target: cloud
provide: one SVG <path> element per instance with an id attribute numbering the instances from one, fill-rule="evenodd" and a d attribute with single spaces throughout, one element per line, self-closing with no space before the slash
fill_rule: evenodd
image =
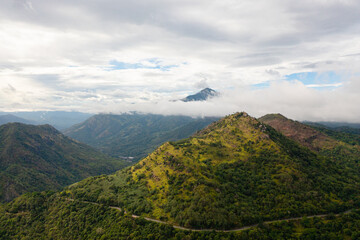
<path id="1" fill-rule="evenodd" d="M 215 1 L 176 1 L 154 0 L 124 1 L 109 0 L 99 1 L 69 1 L 14 0 L 1 2 L 0 41 L 0 95 L 3 109 L 11 110 L 28 109 L 95 111 L 146 110 L 194 114 L 198 111 L 203 115 L 218 113 L 224 114 L 248 109 L 255 114 L 277 111 L 300 118 L 307 117 L 317 119 L 321 113 L 325 118 L 338 119 L 333 110 L 342 112 L 344 120 L 355 121 L 355 113 L 345 113 L 344 110 L 355 111 L 357 98 L 350 91 L 360 91 L 360 87 L 356 82 L 360 67 L 359 45 L 360 39 L 360 2 L 355 0 L 284 1 L 280 0 L 238 1 L 233 0 Z M 223 96 L 219 102 L 193 104 L 171 103 L 167 100 L 182 98 L 204 87 L 210 87 L 234 97 Z M 330 81 L 326 78 L 305 82 L 300 79 L 284 80 L 290 75 L 307 72 L 319 74 L 333 72 L 339 76 L 338 81 Z M 16 93 L 9 91 L 8 84 L 16 88 Z"/>

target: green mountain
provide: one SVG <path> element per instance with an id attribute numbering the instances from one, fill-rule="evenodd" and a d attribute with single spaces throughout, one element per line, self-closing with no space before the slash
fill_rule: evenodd
<path id="1" fill-rule="evenodd" d="M 71 199 L 121 207 L 129 213 L 160 220 L 177 225 L 194 228 L 204 228 L 227 229 L 271 220 L 333 212 L 341 212 L 351 208 L 360 206 L 360 175 L 358 171 L 338 162 L 331 158 L 322 156 L 296 143 L 275 130 L 244 113 L 237 113 L 217 121 L 190 138 L 175 142 L 167 142 L 137 164 L 112 175 L 89 178 L 67 188 L 62 194 Z M 325 145 L 332 144 L 332 140 L 324 140 Z M 356 164 L 355 160 L 349 159 L 352 165 Z"/>
<path id="2" fill-rule="evenodd" d="M 113 172 L 125 166 L 124 161 L 111 158 L 82 143 L 76 142 L 65 136 L 49 125 L 34 126 L 17 123 L 11 123 L 0 126 L 0 201 L 8 201 L 26 192 L 32 191 L 55 190 L 90 176 Z"/>
<path id="3" fill-rule="evenodd" d="M 218 119 L 214 117 L 197 118 L 193 118 L 185 116 L 169 116 L 149 114 L 123 114 L 119 115 L 105 114 L 100 114 L 92 117 L 82 123 L 76 125 L 65 131 L 64 134 L 79 141 L 94 147 L 103 152 L 115 157 L 132 157 L 134 161 L 139 160 L 156 149 L 160 145 L 167 141 L 173 141 L 188 137 Z"/>

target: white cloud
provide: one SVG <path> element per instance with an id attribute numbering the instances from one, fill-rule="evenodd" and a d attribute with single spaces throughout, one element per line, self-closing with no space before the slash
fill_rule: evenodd
<path id="1" fill-rule="evenodd" d="M 355 0 L 283 1 L 279 0 L 241 1 L 230 0 L 218 1 L 167 1 L 163 0 L 119 1 L 112 0 L 98 1 L 80 1 L 0 0 L 0 84 L 0 96 L 3 110 L 36 109 L 60 109 L 96 112 L 101 111 L 125 111 L 138 110 L 171 113 L 179 113 L 207 115 L 226 114 L 236 111 L 247 110 L 256 115 L 275 111 L 298 118 L 318 119 L 322 118 L 360 121 L 356 113 L 357 96 L 350 91 L 359 92 L 360 88 L 356 75 L 360 68 L 360 34 L 360 2 Z M 298 82 L 283 82 L 284 76 L 289 74 L 309 71 L 320 72 L 335 71 L 343 76 L 343 85 L 338 84 L 336 89 L 326 89 L 326 82 L 303 85 Z M 180 99 L 206 85 L 224 93 L 221 101 L 206 103 L 169 103 L 168 99 Z M 111 60 L 132 64 L 139 63 L 147 67 L 109 71 Z M 250 85 L 271 82 L 269 88 L 254 90 Z M 158 64 L 165 66 L 177 66 L 166 70 L 153 68 Z M 324 87 L 321 91 L 308 87 Z M 155 59 L 160 63 L 153 63 L 150 59 Z M 10 91 L 12 85 L 16 91 Z M 352 84 L 351 90 L 347 84 Z"/>

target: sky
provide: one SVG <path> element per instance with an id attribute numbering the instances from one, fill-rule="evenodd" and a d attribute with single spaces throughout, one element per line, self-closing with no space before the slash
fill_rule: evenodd
<path id="1" fill-rule="evenodd" d="M 220 0 L 141 0 L 133 1 L 111 0 L 0 0 L 0 111 L 25 111 L 54 110 L 77 111 L 95 113 L 119 113 L 131 111 L 165 114 L 180 114 L 194 116 L 221 116 L 244 110 L 257 118 L 268 113 L 280 113 L 295 120 L 360 122 L 360 1 L 356 0 Z M 207 86 L 220 92 L 221 96 L 206 102 L 189 102 L 173 101 L 195 93 Z"/>

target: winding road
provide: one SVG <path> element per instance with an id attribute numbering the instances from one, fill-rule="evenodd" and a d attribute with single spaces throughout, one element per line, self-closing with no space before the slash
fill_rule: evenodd
<path id="1" fill-rule="evenodd" d="M 157 223 L 169 225 L 176 229 L 180 229 L 181 230 L 199 232 L 206 231 L 227 232 L 234 232 L 246 230 L 258 226 L 258 224 L 255 224 L 234 229 L 227 230 L 211 229 L 196 229 L 183 227 L 176 225 L 163 221 L 151 218 L 145 217 L 141 217 L 146 220 Z M 348 210 L 344 212 L 337 214 L 329 213 L 331 214 L 321 214 L 317 215 L 305 216 L 307 218 L 314 218 L 316 217 L 323 218 L 331 215 L 336 216 L 349 213 L 353 211 L 353 208 L 352 210 Z M 264 221 L 263 224 L 270 224 L 283 221 L 289 221 L 300 220 L 304 218 L 302 217 L 292 217 L 294 218 L 278 219 L 279 220 Z M 75 200 L 79 202 L 92 204 L 97 205 L 104 205 L 94 202 L 85 201 Z M 112 206 L 108 206 L 109 208 L 114 209 L 119 211 L 123 211 L 120 207 Z M 142 216 L 135 215 L 131 215 L 132 218 L 139 218 Z M 65 200 L 72 201 L 76 201 L 73 199 L 68 198 Z M 123 212 L 126 214 L 126 211 Z"/>

